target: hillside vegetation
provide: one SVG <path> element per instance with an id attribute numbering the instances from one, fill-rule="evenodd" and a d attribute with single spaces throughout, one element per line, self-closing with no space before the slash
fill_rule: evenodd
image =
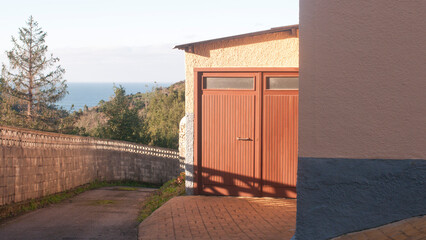
<path id="1" fill-rule="evenodd" d="M 19 28 L 18 37 L 12 37 L 13 46 L 11 50 L 6 51 L 7 62 L 1 64 L 0 75 L 0 125 L 6 125 L 55 132 L 129 141 L 178 149 L 178 124 L 184 113 L 184 82 L 178 82 L 167 88 L 155 88 L 152 92 L 127 95 L 124 88 L 120 86 L 114 88 L 114 96 L 108 101 L 103 101 L 97 106 L 90 109 L 86 108 L 77 112 L 69 112 L 55 105 L 68 94 L 66 81 L 63 77 L 65 70 L 59 63 L 59 59 L 48 52 L 48 47 L 45 42 L 46 34 L 31 15 L 23 28 Z"/>
<path id="2" fill-rule="evenodd" d="M 178 148 L 178 139 L 179 121 L 184 115 L 185 90 L 183 81 L 171 85 L 169 88 L 155 88 L 151 92 L 126 95 L 124 87 L 118 86 L 114 86 L 114 94 L 109 101 L 101 101 L 98 106 L 90 108 L 86 107 L 82 110 L 74 112 L 63 118 L 57 132 L 118 140 L 129 141 L 151 145 L 176 149 Z"/>

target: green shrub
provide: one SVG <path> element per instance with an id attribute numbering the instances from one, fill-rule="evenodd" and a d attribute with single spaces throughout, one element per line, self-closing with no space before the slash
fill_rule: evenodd
<path id="1" fill-rule="evenodd" d="M 144 202 L 137 221 L 141 222 L 147 218 L 153 212 L 160 207 L 169 200 L 174 197 L 184 195 L 185 193 L 185 176 L 183 172 L 178 177 L 167 182 L 159 189 L 153 192 L 150 196 L 146 198 Z"/>

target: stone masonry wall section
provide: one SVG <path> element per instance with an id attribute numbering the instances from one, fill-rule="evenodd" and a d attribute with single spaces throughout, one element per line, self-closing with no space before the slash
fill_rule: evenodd
<path id="1" fill-rule="evenodd" d="M 174 150 L 120 141 L 107 140 L 37 131 L 10 127 L 0 126 L 0 206 L 7 204 L 45 196 L 63 191 L 97 180 L 131 180 L 159 184 L 163 183 L 178 175 L 184 168 L 182 160 L 179 156 L 178 151 Z"/>
<path id="2" fill-rule="evenodd" d="M 381 226 L 393 222 L 408 218 L 426 214 L 426 159 L 349 159 L 317 158 L 299 158 L 297 189 L 298 193 L 297 204 L 297 217 L 296 240 L 329 239 L 343 234 Z"/>

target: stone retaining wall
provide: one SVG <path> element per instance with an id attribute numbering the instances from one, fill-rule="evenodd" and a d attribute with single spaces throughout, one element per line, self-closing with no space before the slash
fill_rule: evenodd
<path id="1" fill-rule="evenodd" d="M 322 158 L 299 158 L 298 166 L 297 201 L 297 223 L 296 240 L 328 239 L 348 233 L 381 226 L 393 222 L 412 217 L 426 214 L 426 160 L 422 159 L 344 159 Z"/>
<path id="2" fill-rule="evenodd" d="M 183 170 L 183 163 L 176 150 L 167 149 L 120 141 L 107 140 L 45 132 L 10 127 L 0 126 L 0 205 L 36 198 L 63 191 L 97 180 L 131 180 L 159 184 L 163 183 L 176 176 Z"/>

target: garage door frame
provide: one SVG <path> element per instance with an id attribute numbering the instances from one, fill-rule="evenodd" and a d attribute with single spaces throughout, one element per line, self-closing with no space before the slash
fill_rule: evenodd
<path id="1" fill-rule="evenodd" d="M 201 113 L 202 75 L 206 73 L 259 73 L 259 79 L 261 79 L 263 73 L 293 73 L 298 75 L 299 68 L 271 68 L 265 67 L 267 68 L 194 68 L 194 159 L 193 163 L 194 175 L 194 194 L 202 194 L 202 186 L 201 165 L 201 117 Z M 259 98 L 256 103 L 258 111 L 261 113 L 263 112 L 263 87 L 256 83 L 255 89 L 258 93 Z M 262 136 L 262 114 L 258 114 L 256 114 L 257 125 L 259 126 L 256 130 L 256 136 Z M 256 159 L 260 160 L 262 157 L 262 142 L 256 146 Z M 256 177 L 261 176 L 261 168 L 256 170 Z M 261 184 L 258 186 L 261 192 Z M 257 81 L 261 83 L 264 81 Z"/>

